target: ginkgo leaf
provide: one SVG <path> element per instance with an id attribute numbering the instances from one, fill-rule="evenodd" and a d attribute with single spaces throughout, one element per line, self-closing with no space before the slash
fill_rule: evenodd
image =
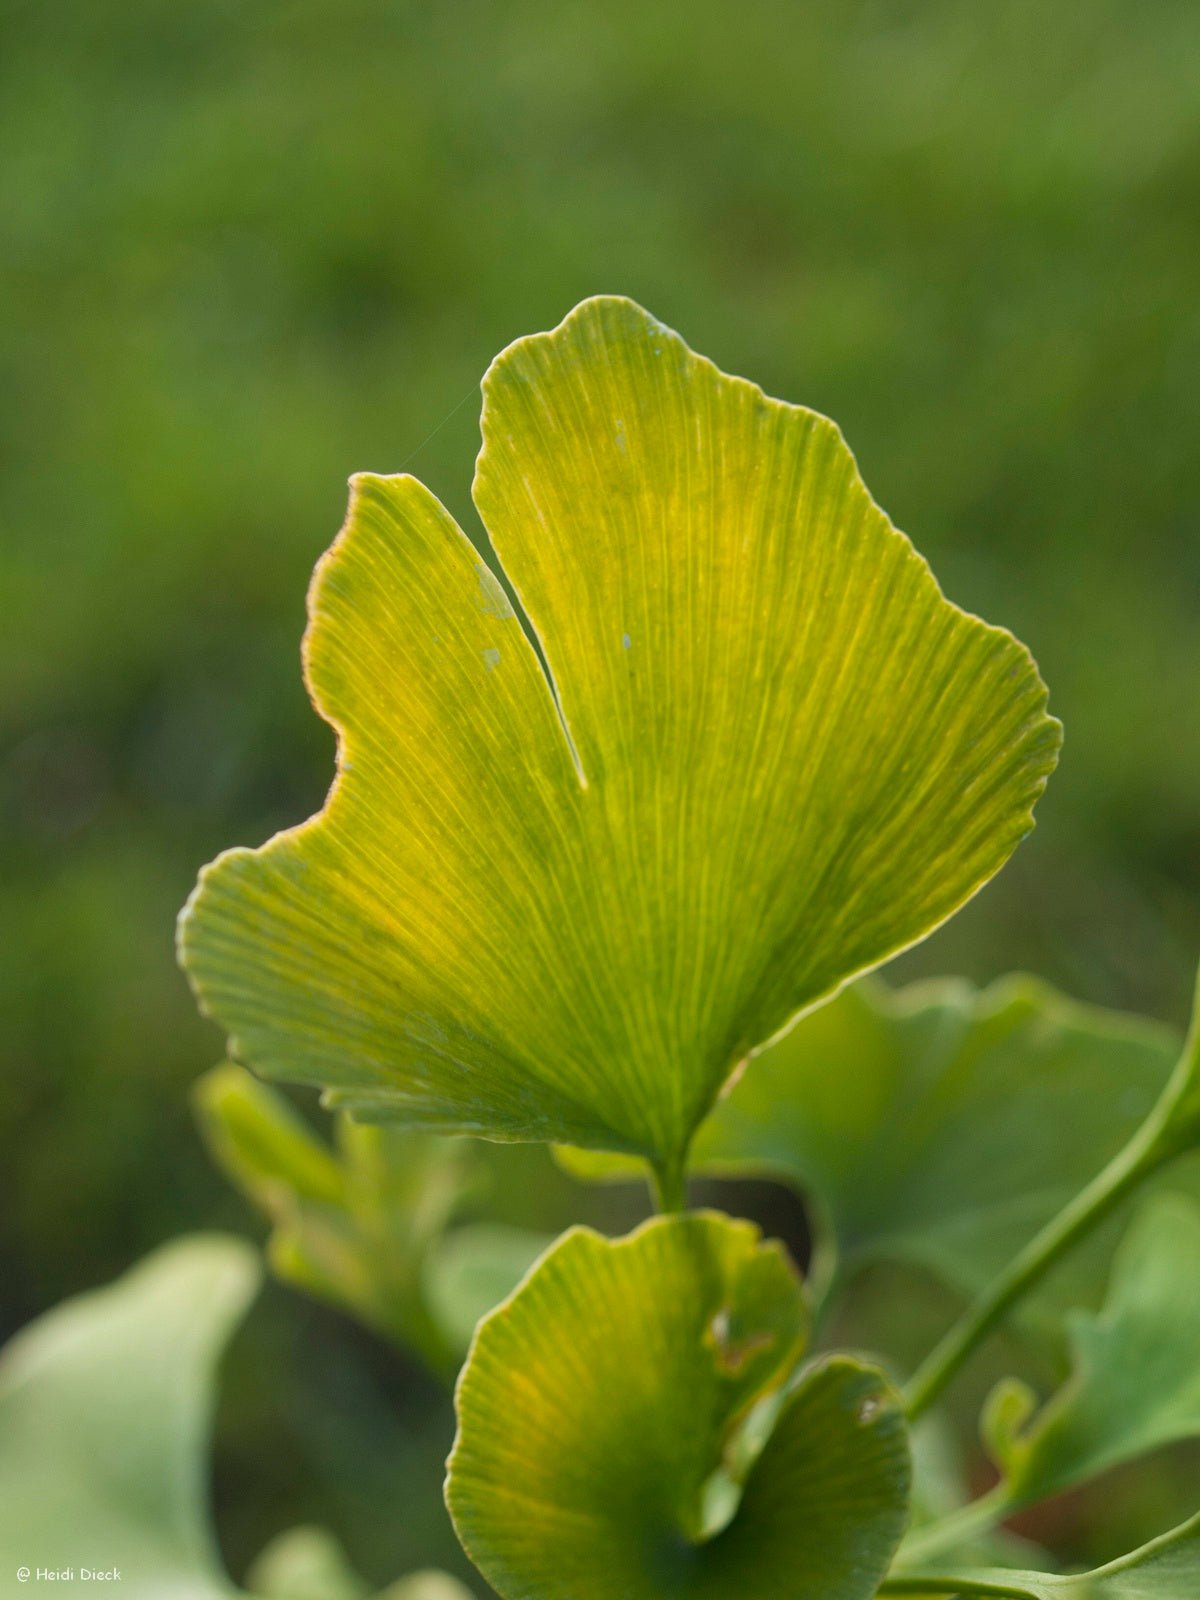
<path id="1" fill-rule="evenodd" d="M 449 1467 L 447 1501 L 463 1546 L 504 1600 L 668 1600 L 672 1595 L 747 1600 L 869 1600 L 885 1570 L 906 1522 L 909 1475 L 906 1432 L 897 1396 L 877 1370 L 840 1356 L 808 1368 L 789 1387 L 808 1329 L 803 1290 L 781 1247 L 761 1244 L 753 1226 L 702 1212 L 657 1219 L 616 1243 L 581 1228 L 563 1236 L 516 1293 L 481 1324 L 457 1393 L 459 1428 Z M 782 1395 L 774 1425 L 758 1452 L 744 1450 L 741 1426 L 755 1407 Z"/>
<path id="2" fill-rule="evenodd" d="M 1200 1515 L 1139 1549 L 1103 1567 L 1084 1573 L 1063 1575 L 1004 1569 L 964 1570 L 955 1575 L 911 1576 L 889 1579 L 880 1590 L 881 1594 L 927 1595 L 986 1596 L 1006 1597 L 1010 1600 L 1195 1600 L 1200 1591 Z"/>
<path id="3" fill-rule="evenodd" d="M 449 1227 L 474 1178 L 470 1143 L 403 1129 L 356 1124 L 339 1116 L 334 1150 L 315 1136 L 282 1095 L 234 1064 L 225 1063 L 200 1078 L 193 1095 L 202 1132 L 219 1166 L 274 1223 L 267 1253 L 275 1271 L 283 1280 L 347 1310 L 421 1358 L 437 1374 L 452 1381 L 478 1319 L 512 1289 L 550 1240 L 540 1233 L 495 1224 Z"/>
<path id="4" fill-rule="evenodd" d="M 323 813 L 256 851 L 232 850 L 207 869 L 181 923 L 181 956 L 204 1006 L 228 1031 L 234 1056 L 264 1073 L 317 1084 L 357 1113 L 496 1138 L 552 1140 L 644 1154 L 676 1189 L 688 1140 L 733 1069 L 803 1009 L 933 929 L 996 872 L 1025 833 L 1058 751 L 1059 729 L 1026 649 L 944 600 L 926 564 L 870 498 L 836 426 L 719 371 L 627 299 L 586 301 L 554 332 L 517 341 L 486 375 L 475 503 L 543 651 L 548 674 L 498 583 L 434 496 L 410 477 L 356 477 L 347 523 L 314 580 L 304 661 L 315 706 L 339 733 L 339 776 Z"/>
<path id="5" fill-rule="evenodd" d="M 7 1346 L 0 1361 L 0 1551 L 31 1568 L 74 1569 L 76 1579 L 57 1586 L 58 1592 L 93 1592 L 97 1585 L 79 1577 L 80 1566 L 122 1572 L 112 1587 L 128 1600 L 158 1600 L 170 1592 L 196 1600 L 224 1600 L 234 1592 L 221 1569 L 208 1523 L 204 1475 L 213 1371 L 219 1352 L 258 1286 L 257 1256 L 249 1245 L 229 1237 L 197 1236 L 159 1250 L 113 1286 L 74 1299 L 37 1320 Z"/>
<path id="6" fill-rule="evenodd" d="M 222 1570 L 208 1515 L 207 1450 L 216 1360 L 259 1285 L 258 1254 L 244 1241 L 221 1235 L 196 1235 L 161 1248 L 109 1287 L 78 1296 L 34 1321 L 0 1352 L 0 1551 L 11 1565 L 69 1573 L 53 1582 L 57 1595 L 92 1596 L 104 1585 L 129 1600 L 238 1600 L 241 1593 Z M 335 1540 L 319 1529 L 303 1529 L 281 1536 L 252 1567 L 268 1600 L 357 1600 L 369 1588 L 351 1572 Z M 395 1600 L 471 1600 L 466 1591 L 442 1574 L 415 1574 L 395 1586 Z M 120 1578 L 88 1578 L 84 1571 L 119 1574 Z M 406 1596 L 403 1584 L 427 1584 Z"/>
<path id="7" fill-rule="evenodd" d="M 807 1016 L 760 1056 L 698 1131 L 693 1147 L 693 1168 L 721 1176 L 759 1174 L 784 1180 L 810 1199 L 815 1222 L 833 1234 L 844 1270 L 885 1257 L 924 1268 L 970 1297 L 986 1286 L 1028 1240 L 1118 1152 L 1155 1104 L 1178 1056 L 1178 1037 L 1155 1023 L 1071 1001 L 1036 979 L 1013 975 L 979 991 L 962 980 L 932 980 L 896 990 L 866 978 Z M 1054 1304 L 1100 1298 L 1112 1236 L 1063 1263 L 1046 1291 Z M 611 1156 L 568 1151 L 558 1153 L 568 1169 L 585 1178 L 630 1176 Z"/>
<path id="8" fill-rule="evenodd" d="M 999 1494 L 1006 1512 L 1045 1498 L 1158 1446 L 1200 1434 L 1200 1208 L 1180 1196 L 1158 1195 L 1140 1210 L 1116 1258 L 1110 1293 L 1101 1314 L 1077 1313 L 1069 1323 L 1074 1354 L 1073 1371 L 1065 1386 L 1034 1416 L 1034 1399 L 1025 1386 L 1008 1383 L 994 1394 L 985 1415 L 984 1436 L 1004 1479 Z"/>
<path id="9" fill-rule="evenodd" d="M 481 1222 L 461 1225 L 444 1235 L 425 1260 L 422 1287 L 429 1306 L 456 1352 L 465 1354 L 479 1320 L 509 1294 L 553 1241 L 549 1236 L 508 1225 Z"/>

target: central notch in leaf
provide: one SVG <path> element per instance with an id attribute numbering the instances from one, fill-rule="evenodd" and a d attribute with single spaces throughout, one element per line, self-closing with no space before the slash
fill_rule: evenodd
<path id="1" fill-rule="evenodd" d="M 265 1074 L 318 1084 L 356 1113 L 501 1139 L 550 1140 L 645 1155 L 674 1195 L 692 1134 L 734 1069 L 804 1009 L 932 930 L 997 871 L 1032 824 L 1032 808 L 1056 760 L 1059 735 L 1033 662 L 1020 643 L 947 603 L 924 562 L 871 499 L 834 424 L 719 371 L 629 300 L 587 300 L 554 332 L 518 341 L 486 376 L 475 503 L 549 666 L 549 681 L 519 619 L 451 516 L 411 477 L 356 477 L 347 524 L 314 579 L 304 660 L 314 703 L 339 732 L 339 775 L 323 813 L 256 851 L 233 850 L 207 870 L 181 924 L 181 955 L 205 1007 L 230 1033 L 234 1055 Z"/>

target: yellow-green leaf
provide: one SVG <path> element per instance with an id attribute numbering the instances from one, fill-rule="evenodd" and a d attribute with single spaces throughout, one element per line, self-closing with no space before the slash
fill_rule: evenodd
<path id="1" fill-rule="evenodd" d="M 995 873 L 1027 830 L 1060 742 L 1036 668 L 1021 644 L 945 601 L 925 563 L 871 499 L 834 424 L 719 371 L 629 300 L 589 299 L 552 333 L 517 341 L 486 376 L 475 503 L 544 653 L 548 676 L 498 583 L 434 496 L 410 477 L 356 477 L 347 523 L 313 583 L 305 659 L 314 704 L 339 732 L 339 777 L 321 816 L 254 851 L 232 850 L 206 871 L 181 924 L 181 954 L 203 1004 L 227 1029 L 235 1057 L 265 1073 L 318 1084 L 360 1113 L 506 1139 L 547 1139 L 643 1154 L 675 1182 L 689 1138 L 733 1069 L 805 1007 L 929 932 Z"/>
<path id="2" fill-rule="evenodd" d="M 667 1600 L 674 1595 L 746 1600 L 869 1600 L 905 1527 L 909 1474 L 906 1433 L 897 1397 L 879 1372 L 849 1358 L 833 1358 L 808 1369 L 788 1388 L 761 1452 L 746 1451 L 740 1426 L 757 1404 L 780 1394 L 795 1370 L 808 1324 L 801 1285 L 779 1245 L 762 1245 L 753 1226 L 705 1213 L 657 1219 L 615 1244 L 581 1228 L 567 1234 L 512 1297 L 481 1324 L 457 1396 L 459 1429 L 449 1466 L 447 1499 L 459 1536 L 488 1581 L 507 1600 Z"/>

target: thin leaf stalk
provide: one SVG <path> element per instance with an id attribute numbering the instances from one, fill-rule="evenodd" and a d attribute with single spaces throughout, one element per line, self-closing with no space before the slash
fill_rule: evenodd
<path id="1" fill-rule="evenodd" d="M 651 1190 L 655 1208 L 661 1214 L 671 1214 L 686 1211 L 687 1197 L 686 1156 L 667 1162 L 655 1163 L 650 1167 Z"/>
<path id="2" fill-rule="evenodd" d="M 885 1579 L 877 1591 L 879 1595 L 927 1595 L 1008 1597 L 1012 1600 L 1030 1600 L 1030 1590 L 987 1580 L 976 1580 L 943 1574 L 933 1574 L 926 1576 L 906 1576 Z"/>
<path id="3" fill-rule="evenodd" d="M 899 1557 L 906 1567 L 912 1568 L 940 1556 L 946 1551 L 960 1547 L 988 1532 L 1015 1510 L 1016 1505 L 1004 1482 L 1000 1482 L 986 1494 L 935 1522 L 917 1529 L 906 1538 Z"/>

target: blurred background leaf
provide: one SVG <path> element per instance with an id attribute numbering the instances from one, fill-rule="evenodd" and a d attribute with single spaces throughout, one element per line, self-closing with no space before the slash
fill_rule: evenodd
<path id="1" fill-rule="evenodd" d="M 1200 553 L 1195 508 L 1200 499 L 1200 14 L 1190 0 L 1107 0 L 1057 9 L 1018 0 L 972 9 L 943 0 L 692 1 L 275 0 L 268 4 L 0 0 L 0 968 L 0 1122 L 6 1166 L 0 1264 L 5 1329 L 125 1266 L 150 1245 L 195 1224 L 246 1226 L 247 1211 L 212 1169 L 190 1123 L 187 1086 L 221 1054 L 174 968 L 170 926 L 202 860 L 317 809 L 332 773 L 332 738 L 306 706 L 296 659 L 308 573 L 340 522 L 351 470 L 417 471 L 468 527 L 480 373 L 497 349 L 599 289 L 631 293 L 723 365 L 839 420 L 877 497 L 928 557 L 951 598 L 1015 629 L 1037 654 L 1068 740 L 1033 836 L 993 886 L 894 974 L 1038 972 L 1078 997 L 1183 1023 L 1200 931 Z M 272 1287 L 234 1354 L 218 1437 L 218 1521 L 234 1573 L 283 1525 L 331 1523 L 370 1582 L 455 1558 L 438 1486 L 451 1420 L 436 1388 L 336 1315 Z M 495 1151 L 490 1218 L 552 1232 L 577 1215 L 619 1229 L 641 1210 L 629 1191 L 585 1196 L 554 1173 L 543 1151 Z M 1130 1546 L 1171 1501 L 1176 1480 L 1144 1478 L 1144 1489 L 1106 1483 L 1103 1518 L 1071 1502 L 1051 1528 L 1067 1556 L 1097 1561 Z M 783 1199 L 759 1186 L 725 1193 L 800 1237 Z"/>
<path id="2" fill-rule="evenodd" d="M 279 1279 L 340 1307 L 418 1359 L 451 1388 L 478 1320 L 514 1288 L 552 1238 L 530 1230 L 483 1222 L 448 1228 L 479 1179 L 482 1147 L 478 1141 L 441 1138 L 403 1127 L 355 1123 L 341 1113 L 333 1119 L 333 1147 L 311 1132 L 284 1095 L 230 1061 L 201 1076 L 192 1092 L 199 1125 L 215 1162 L 273 1225 L 266 1254 Z"/>
<path id="3" fill-rule="evenodd" d="M 0 1540 L 6 1559 L 21 1558 L 26 1582 L 31 1568 L 53 1567 L 65 1594 L 87 1593 L 91 1581 L 120 1582 L 136 1600 L 156 1600 L 168 1592 L 198 1600 L 237 1600 L 218 1560 L 208 1516 L 207 1451 L 218 1358 L 257 1290 L 260 1274 L 255 1251 L 242 1240 L 217 1234 L 195 1234 L 163 1246 L 106 1288 L 71 1298 L 24 1329 L 0 1354 Z M 321 1528 L 303 1527 L 277 1536 L 254 1562 L 248 1582 L 268 1600 L 366 1600 L 370 1588 L 355 1575 L 336 1540 Z M 461 1594 L 449 1576 L 426 1571 L 397 1582 L 395 1594 L 406 1584 L 454 1600 Z"/>

